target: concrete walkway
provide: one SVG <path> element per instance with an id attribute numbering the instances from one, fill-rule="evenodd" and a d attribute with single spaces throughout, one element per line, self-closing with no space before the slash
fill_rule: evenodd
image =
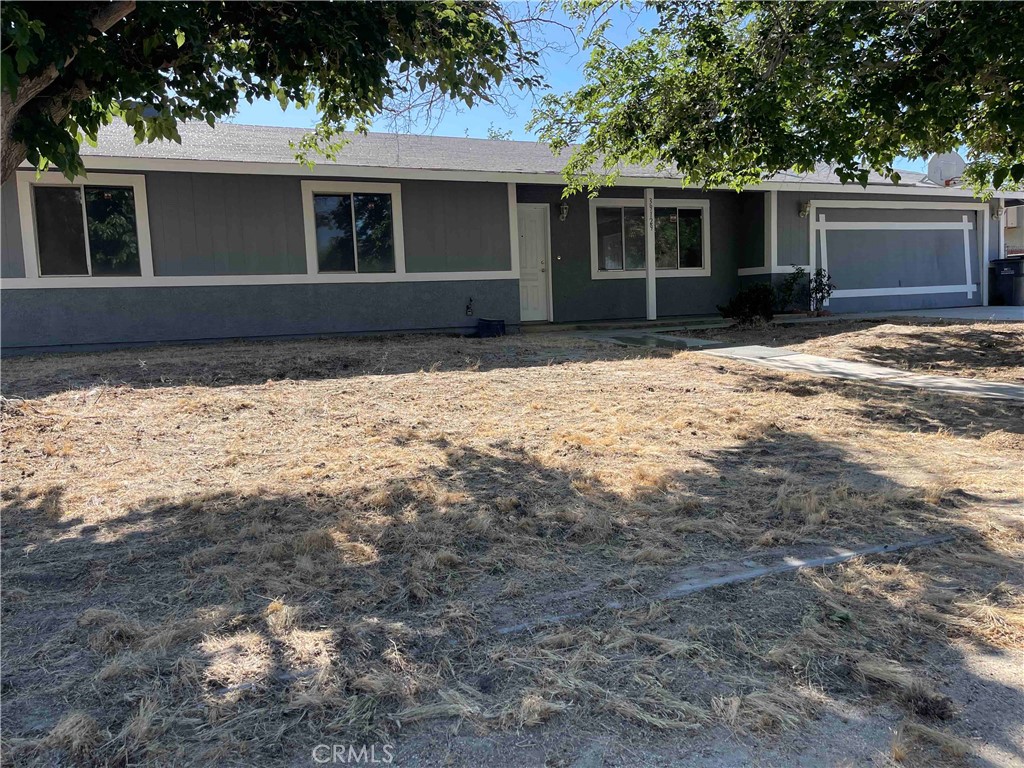
<path id="1" fill-rule="evenodd" d="M 704 354 L 737 360 L 782 371 L 905 387 L 917 388 L 945 394 L 962 395 L 993 399 L 1024 401 L 1024 385 L 958 377 L 918 374 L 871 364 L 841 360 L 799 353 L 785 348 L 751 345 L 699 350 Z"/>

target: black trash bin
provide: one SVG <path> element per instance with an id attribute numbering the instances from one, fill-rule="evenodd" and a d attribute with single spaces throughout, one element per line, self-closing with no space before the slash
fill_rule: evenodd
<path id="1" fill-rule="evenodd" d="M 989 296 L 991 305 L 1016 306 L 1024 306 L 1024 254 L 990 261 L 989 270 Z"/>
<path id="2" fill-rule="evenodd" d="M 478 318 L 476 336 L 482 338 L 491 338 L 505 335 L 505 321 L 500 319 Z"/>

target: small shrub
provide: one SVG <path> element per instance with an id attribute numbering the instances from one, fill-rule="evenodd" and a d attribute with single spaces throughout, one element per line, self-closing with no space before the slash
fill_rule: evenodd
<path id="1" fill-rule="evenodd" d="M 790 272 L 776 289 L 776 303 L 777 311 L 784 312 L 788 310 L 792 305 L 797 295 L 798 290 L 806 274 L 805 270 L 797 265 L 791 273 Z"/>
<path id="2" fill-rule="evenodd" d="M 810 291 L 812 312 L 817 315 L 822 314 L 824 305 L 834 291 L 836 287 L 827 271 L 821 268 L 817 268 L 810 279 Z"/>
<path id="3" fill-rule="evenodd" d="M 769 283 L 758 283 L 741 290 L 724 305 L 716 306 L 722 317 L 735 319 L 739 324 L 748 324 L 758 320 L 769 321 L 774 317 L 775 291 Z"/>

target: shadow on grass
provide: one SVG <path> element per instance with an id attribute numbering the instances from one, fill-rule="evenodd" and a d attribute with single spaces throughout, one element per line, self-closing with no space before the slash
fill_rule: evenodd
<path id="1" fill-rule="evenodd" d="M 868 341 L 855 346 L 868 362 L 897 368 L 955 374 L 960 369 L 988 369 L 993 370 L 1019 366 L 1024 355 L 1024 334 L 1014 331 L 1001 330 L 997 324 L 955 333 L 945 333 L 922 329 L 911 335 L 892 333 L 882 334 L 882 341 L 889 337 L 900 346 L 889 346 Z"/>
<path id="2" fill-rule="evenodd" d="M 703 471 L 639 478 L 632 493 L 618 494 L 585 472 L 564 472 L 502 442 L 485 451 L 443 443 L 444 463 L 419 475 L 336 494 L 220 493 L 149 500 L 131 509 L 110 511 L 96 526 L 65 515 L 60 486 L 32 498 L 8 488 L 4 508 L 3 736 L 21 762 L 284 762 L 306 759 L 313 744 L 385 741 L 429 753 L 448 736 L 430 720 L 464 717 L 512 744 L 520 727 L 544 727 L 553 740 L 576 749 L 587 735 L 628 732 L 653 741 L 721 737 L 722 702 L 739 696 L 733 727 L 772 731 L 786 722 L 742 715 L 760 690 L 785 689 L 794 719 L 815 711 L 813 684 L 842 705 L 870 693 L 884 697 L 886 686 L 862 675 L 857 659 L 877 656 L 925 670 L 936 654 L 958 677 L 990 690 L 967 666 L 952 636 L 984 644 L 987 636 L 963 624 L 953 633 L 925 619 L 934 552 L 884 560 L 899 571 L 891 592 L 845 591 L 838 584 L 849 571 L 830 569 L 817 581 L 784 577 L 708 591 L 660 609 L 648 600 L 673 567 L 806 540 L 842 544 L 912 538 L 917 532 L 954 531 L 959 553 L 973 552 L 979 565 L 944 574 L 943 587 L 978 595 L 1020 575 L 1022 562 L 994 549 L 963 521 L 954 502 L 936 506 L 851 460 L 840 446 L 776 430 L 752 436 L 740 448 L 706 453 Z M 531 611 L 537 595 L 589 585 L 600 595 L 631 596 L 626 610 L 594 616 L 562 642 L 527 634 L 506 638 L 493 634 L 503 611 Z M 1010 751 L 1024 708 L 1009 707 L 986 735 Z M 927 715 L 899 689 L 895 700 L 916 716 Z"/>
<path id="3" fill-rule="evenodd" d="M 1024 335 L 1018 330 L 1010 330 L 1002 323 L 970 323 L 966 321 L 947 321 L 918 318 L 876 318 L 851 320 L 838 317 L 833 320 L 809 323 L 779 324 L 772 323 L 750 328 L 739 327 L 704 331 L 694 331 L 694 335 L 737 344 L 758 344 L 766 346 L 784 346 L 831 338 L 857 353 L 857 358 L 874 364 L 918 372 L 957 375 L 964 371 L 996 370 L 1019 367 L 1024 353 Z M 900 329 L 913 328 L 912 333 L 877 329 L 878 326 L 895 326 Z M 1004 380 L 1012 381 L 1008 374 Z"/>
<path id="4" fill-rule="evenodd" d="M 486 371 L 585 362 L 671 356 L 672 350 L 641 350 L 585 340 L 562 333 L 482 339 L 432 335 L 313 339 L 286 341 L 239 341 L 200 345 L 167 345 L 91 353 L 70 353 L 4 359 L 2 390 L 7 397 L 37 398 L 71 390 L 83 390 L 98 386 L 124 386 L 141 389 L 169 386 L 215 387 L 256 385 L 275 380 L 317 380 L 436 371 Z"/>
<path id="5" fill-rule="evenodd" d="M 775 391 L 801 398 L 813 397 L 826 392 L 839 394 L 848 401 L 850 412 L 859 417 L 895 430 L 928 434 L 942 431 L 978 439 L 990 439 L 997 434 L 1024 435 L 1024 403 L 964 396 L 906 388 L 882 387 L 875 384 L 827 378 L 819 378 L 812 381 L 794 379 L 782 373 L 750 369 L 746 389 Z"/>

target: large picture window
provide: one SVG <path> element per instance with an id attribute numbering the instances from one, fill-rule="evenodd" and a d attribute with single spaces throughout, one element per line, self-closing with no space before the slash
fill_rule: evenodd
<path id="1" fill-rule="evenodd" d="M 404 273 L 404 258 L 401 240 L 400 185 L 347 182 L 325 182 L 303 181 L 303 188 L 307 235 L 307 265 L 309 274 L 349 274 L 356 280 L 361 274 Z"/>
<path id="2" fill-rule="evenodd" d="M 318 262 L 319 272 L 395 272 L 394 236 L 391 198 L 389 194 L 357 193 L 348 195 L 314 194 L 314 207 L 316 222 Z"/>
<path id="3" fill-rule="evenodd" d="M 641 200 L 604 200 L 599 198 L 591 202 L 592 247 L 593 251 L 593 278 L 630 277 L 642 277 L 645 270 L 645 218 Z M 702 200 L 681 202 L 658 199 L 655 204 L 654 219 L 654 244 L 656 269 L 663 276 L 699 276 L 710 274 L 709 255 L 709 228 L 708 224 L 709 202 Z"/>
<path id="4" fill-rule="evenodd" d="M 682 209 L 658 207 L 655 212 L 655 243 L 656 263 L 657 269 L 699 269 L 703 268 L 702 219 L 702 211 L 698 209 Z"/>
<path id="5" fill-rule="evenodd" d="M 142 276 L 135 195 L 132 187 L 83 184 L 74 186 L 52 185 L 32 185 L 32 197 L 39 275 L 44 277 L 59 276 L 99 276 L 103 277 Z"/>

